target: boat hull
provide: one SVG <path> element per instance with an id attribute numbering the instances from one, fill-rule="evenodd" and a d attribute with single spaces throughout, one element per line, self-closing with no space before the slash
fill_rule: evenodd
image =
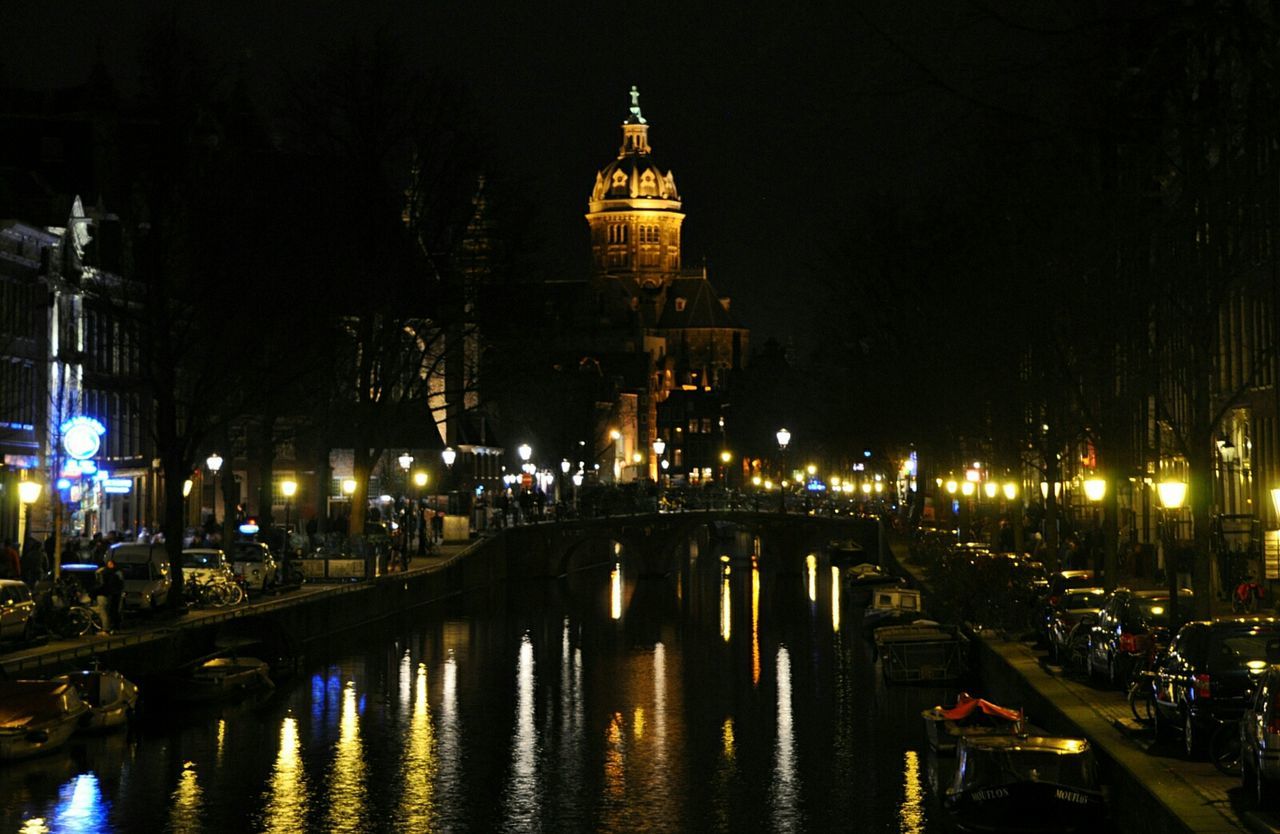
<path id="1" fill-rule="evenodd" d="M 1090 830 L 1102 824 L 1105 818 L 1105 805 L 1100 792 L 1075 787 L 1039 782 L 1017 782 L 976 788 L 948 796 L 945 803 L 949 815 L 958 830 L 964 832 L 1033 832 L 1040 834 L 1068 834 Z"/>
<path id="2" fill-rule="evenodd" d="M 28 728 L 0 731 L 0 761 L 6 762 L 17 761 L 49 753 L 62 748 L 78 727 L 88 711 L 80 711 L 55 721 Z"/>

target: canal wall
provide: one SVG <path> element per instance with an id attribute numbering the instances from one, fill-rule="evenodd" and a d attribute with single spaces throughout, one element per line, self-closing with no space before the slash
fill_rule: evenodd
<path id="1" fill-rule="evenodd" d="M 1032 724 L 1058 735 L 1087 738 L 1094 750 L 1102 780 L 1108 787 L 1110 812 L 1117 830 L 1137 834 L 1188 834 L 1194 830 L 1168 800 L 1176 795 L 1184 796 L 1190 788 L 1144 760 L 1149 754 L 1118 736 L 1117 729 L 1074 696 L 1066 697 L 1055 691 L 1054 679 L 1045 682 L 1037 661 L 1024 651 L 1012 651 L 1010 645 L 993 633 L 968 630 L 971 663 L 983 684 L 983 696 L 1001 704 L 1024 709 Z M 887 545 L 881 552 L 885 567 L 926 591 L 930 590 L 926 581 L 905 566 Z M 1034 665 L 1036 669 L 1022 668 L 1028 664 Z"/>

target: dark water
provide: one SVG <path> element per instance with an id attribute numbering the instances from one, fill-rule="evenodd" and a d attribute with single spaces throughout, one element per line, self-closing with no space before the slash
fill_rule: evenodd
<path id="1" fill-rule="evenodd" d="M 265 702 L 175 716 L 154 707 L 133 734 L 75 742 L 71 751 L 0 771 L 0 830 L 25 832 L 446 831 L 928 832 L 942 829 L 927 789 L 920 711 L 952 693 L 880 684 L 851 601 L 841 598 L 829 567 L 797 565 L 788 571 L 757 570 L 748 556 L 726 563 L 704 550 L 679 579 L 638 579 L 610 566 L 530 587 L 506 588 L 441 607 L 422 608 L 401 622 L 335 642 L 304 674 L 285 680 Z"/>

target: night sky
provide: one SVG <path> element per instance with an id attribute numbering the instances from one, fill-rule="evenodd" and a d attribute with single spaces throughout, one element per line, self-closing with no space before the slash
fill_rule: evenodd
<path id="1" fill-rule="evenodd" d="M 126 94 L 138 76 L 133 54 L 146 18 L 173 13 L 227 71 L 238 64 L 269 104 L 286 74 L 302 72 L 317 59 L 320 45 L 381 28 L 394 33 L 414 60 L 465 84 L 491 126 L 503 163 L 526 184 L 541 212 L 535 226 L 547 240 L 548 273 L 582 277 L 588 264 L 586 201 L 596 171 L 615 155 L 631 84 L 638 86 L 656 158 L 674 171 L 686 213 L 684 247 L 686 267 L 706 261 L 718 290 L 728 295 L 759 346 L 769 335 L 807 347 L 838 323 L 818 312 L 849 278 L 833 255 L 859 208 L 879 194 L 923 208 L 955 189 L 982 188 L 964 173 L 967 155 L 1001 131 L 1001 108 L 1052 109 L 1052 39 L 966 5 L 873 2 L 762 6 L 707 7 L 681 2 L 620 6 L 604 4 L 318 2 L 221 0 L 211 3 L 45 2 L 0 5 L 0 86 L 43 87 L 84 81 L 97 48 Z"/>

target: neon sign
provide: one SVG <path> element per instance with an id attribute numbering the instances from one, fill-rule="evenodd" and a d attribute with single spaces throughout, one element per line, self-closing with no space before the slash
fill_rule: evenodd
<path id="1" fill-rule="evenodd" d="M 83 416 L 77 416 L 62 423 L 60 427 L 63 448 L 69 457 L 76 461 L 92 458 L 100 449 L 101 437 L 106 431 L 105 427 L 95 419 Z"/>

